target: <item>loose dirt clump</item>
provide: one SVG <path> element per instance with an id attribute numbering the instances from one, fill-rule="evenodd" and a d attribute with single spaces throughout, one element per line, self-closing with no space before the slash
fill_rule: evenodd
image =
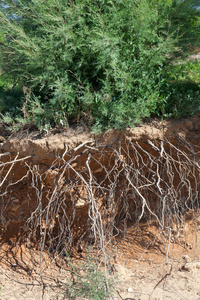
<path id="1" fill-rule="evenodd" d="M 200 299 L 198 288 L 199 264 L 199 205 L 200 167 L 199 163 L 200 113 L 187 119 L 174 121 L 146 120 L 144 125 L 124 131 L 111 130 L 95 136 L 79 127 L 52 131 L 45 135 L 35 131 L 31 132 L 27 129 L 9 136 L 4 126 L 0 128 L 1 141 L 0 156 L 1 233 L 0 263 L 1 269 L 0 280 L 2 299 L 63 299 L 63 284 L 71 276 L 65 256 L 68 252 L 74 260 L 84 260 L 89 245 L 99 261 L 99 266 L 107 266 L 106 258 L 110 256 L 113 273 L 119 275 L 124 283 L 116 286 L 116 299 Z M 188 284 L 192 280 L 197 283 Z"/>

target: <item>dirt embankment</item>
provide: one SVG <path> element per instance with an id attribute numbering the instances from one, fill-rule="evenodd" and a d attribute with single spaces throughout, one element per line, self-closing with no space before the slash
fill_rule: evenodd
<path id="1" fill-rule="evenodd" d="M 62 254 L 64 248 L 71 252 L 74 248 L 80 256 L 84 253 L 84 247 L 88 245 L 95 245 L 103 251 L 107 245 L 117 248 L 118 260 L 124 252 L 129 261 L 148 259 L 155 261 L 169 260 L 172 250 L 171 244 L 180 243 L 174 254 L 180 255 L 182 248 L 194 252 L 196 248 L 191 245 L 194 231 L 189 233 L 184 224 L 195 225 L 192 221 L 195 216 L 197 230 L 199 202 L 200 174 L 199 158 L 200 134 L 200 113 L 186 120 L 166 121 L 147 120 L 145 124 L 134 129 L 128 129 L 124 132 L 115 130 L 96 135 L 89 133 L 80 127 L 63 130 L 56 129 L 46 135 L 26 129 L 9 137 L 2 124 L 0 131 L 1 138 L 0 161 L 1 224 L 1 263 L 16 268 L 20 260 L 20 267 L 27 272 L 32 273 L 31 268 L 25 257 L 30 249 L 46 250 L 53 256 Z M 19 246 L 23 248 L 19 256 Z M 41 256 L 37 256 L 41 264 Z"/>
<path id="2" fill-rule="evenodd" d="M 99 200 L 96 209 L 105 213 L 105 218 L 110 219 L 113 227 L 125 217 L 126 221 L 147 218 L 147 214 L 158 213 L 153 210 L 151 203 L 145 200 L 148 192 L 154 206 L 159 206 L 156 199 L 169 198 L 186 198 L 194 196 L 192 191 L 198 179 L 198 170 L 189 175 L 189 184 L 185 183 L 193 160 L 199 157 L 198 152 L 200 132 L 200 114 L 196 115 L 186 120 L 168 121 L 148 121 L 143 125 L 123 132 L 115 130 L 96 135 L 87 132 L 81 127 L 63 130 L 55 130 L 44 136 L 37 132 L 32 132 L 28 129 L 11 136 L 6 136 L 6 131 L 1 125 L 1 191 L 2 199 L 1 213 L 2 217 L 1 222 L 3 239 L 8 240 L 30 227 L 35 236 L 40 236 L 41 232 L 49 230 L 49 241 L 55 234 L 58 236 L 62 227 L 67 228 L 73 228 L 77 235 L 82 236 L 88 229 L 88 207 L 92 197 Z M 166 189 L 171 188 L 175 184 L 174 193 L 167 194 Z M 68 216 L 64 217 L 64 211 L 73 216 L 73 220 L 69 220 Z M 189 200 L 183 205 L 182 209 L 190 208 Z M 111 213 L 111 207 L 114 202 L 117 207 Z M 66 233 L 62 232 L 62 240 L 68 238 Z M 129 213 L 125 207 L 124 198 L 127 200 Z M 133 178 L 137 179 L 137 187 L 133 182 Z M 184 168 L 180 159 L 186 162 Z M 188 155 L 188 162 L 183 155 Z M 60 199 L 56 203 L 55 199 Z"/>
<path id="3" fill-rule="evenodd" d="M 3 155 L 1 157 L 3 163 L 13 159 L 29 162 L 33 165 L 38 166 L 41 171 L 46 171 L 52 168 L 52 175 L 49 170 L 46 180 L 49 181 L 49 185 L 53 184 L 52 179 L 56 184 L 57 179 L 56 175 L 55 166 L 52 167 L 53 162 L 65 154 L 66 160 L 73 157 L 74 153 L 78 154 L 86 148 L 99 147 L 106 149 L 108 148 L 119 151 L 119 147 L 124 147 L 128 142 L 141 144 L 149 154 L 155 153 L 151 143 L 153 141 L 167 140 L 173 144 L 178 145 L 179 140 L 190 142 L 197 147 L 199 146 L 200 126 L 200 116 L 197 114 L 189 119 L 177 121 L 150 121 L 145 124 L 134 129 L 128 129 L 124 132 L 115 130 L 96 135 L 88 133 L 81 127 L 74 129 L 59 130 L 55 130 L 46 135 L 42 135 L 38 132 L 29 132 L 28 129 L 9 136 L 3 126 L 0 127 L 1 143 L 0 150 Z M 14 174 L 19 177 L 24 174 L 23 171 L 23 167 L 17 168 L 17 172 Z M 89 165 L 94 172 L 101 173 L 101 171 L 97 172 L 96 165 Z M 81 165 L 82 155 L 77 160 L 77 165 Z"/>

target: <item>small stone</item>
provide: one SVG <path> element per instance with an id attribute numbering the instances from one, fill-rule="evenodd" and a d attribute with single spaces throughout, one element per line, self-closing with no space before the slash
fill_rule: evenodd
<path id="1" fill-rule="evenodd" d="M 134 290 L 130 287 L 128 289 L 129 294 L 130 293 Z"/>
<path id="2" fill-rule="evenodd" d="M 182 258 L 185 263 L 187 263 L 191 261 L 190 257 L 187 255 L 183 255 Z"/>
<path id="3" fill-rule="evenodd" d="M 191 267 L 190 269 L 189 264 L 187 264 L 183 265 L 180 269 L 179 267 L 179 271 L 185 271 L 190 272 L 191 271 Z"/>
<path id="4" fill-rule="evenodd" d="M 77 208 L 82 208 L 88 204 L 85 200 L 80 198 L 80 200 L 79 198 L 75 205 L 75 209 L 76 208 L 79 209 Z"/>

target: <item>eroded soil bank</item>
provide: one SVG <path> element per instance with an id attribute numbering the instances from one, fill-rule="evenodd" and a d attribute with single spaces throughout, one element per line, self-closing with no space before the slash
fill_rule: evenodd
<path id="1" fill-rule="evenodd" d="M 1 143 L 0 169 L 1 183 L 1 243 L 0 256 L 2 271 L 3 299 L 26 299 L 48 299 L 63 299 L 55 279 L 59 277 L 61 281 L 68 276 L 61 258 L 65 249 L 80 259 L 85 258 L 85 250 L 88 245 L 111 252 L 113 256 L 113 269 L 123 277 L 124 289 L 118 287 L 116 298 L 125 297 L 136 299 L 199 299 L 198 283 L 189 287 L 183 283 L 198 275 L 199 243 L 199 198 L 200 176 L 199 156 L 200 136 L 200 113 L 186 120 L 168 121 L 147 120 L 144 125 L 124 131 L 111 131 L 96 135 L 87 132 L 82 126 L 66 129 L 55 129 L 45 135 L 32 130 L 31 126 L 13 135 L 8 135 L 4 126 L 0 127 Z M 26 293 L 20 293 L 19 284 L 15 282 L 18 295 L 9 295 L 9 290 L 6 286 L 12 285 L 15 276 L 21 276 L 18 281 L 26 283 Z M 156 285 L 167 273 L 170 279 L 165 290 L 159 286 L 159 293 Z M 35 285 L 42 268 L 46 278 L 43 297 L 41 291 L 41 280 Z M 171 288 L 180 281 L 179 275 L 183 277 L 181 287 Z M 27 277 L 31 282 L 31 289 L 27 289 Z M 187 288 L 187 294 L 179 293 L 182 288 Z M 186 263 L 182 255 L 188 255 Z M 32 296 L 37 289 L 38 296 Z M 5 274 L 12 279 L 6 280 Z M 184 272 L 189 272 L 188 279 Z M 52 265 L 52 257 L 56 264 Z M 173 267 L 170 274 L 171 263 Z M 167 266 L 162 265 L 167 262 Z"/>

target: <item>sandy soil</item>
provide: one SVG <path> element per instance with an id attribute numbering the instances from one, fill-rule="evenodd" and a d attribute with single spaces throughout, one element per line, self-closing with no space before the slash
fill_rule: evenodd
<path id="1" fill-rule="evenodd" d="M 115 276 L 118 276 L 120 282 L 116 287 L 116 292 L 113 299 L 140 300 L 162 300 L 166 299 L 177 300 L 200 300 L 200 262 L 194 261 L 187 255 L 185 255 L 178 261 L 171 260 L 168 264 L 152 262 L 152 260 L 140 262 L 136 261 L 129 266 L 129 262 L 125 265 L 115 264 Z M 12 270 L 6 270 L 1 267 L 0 271 L 1 299 L 4 300 L 22 300 L 26 299 L 41 300 L 55 300 L 68 299 L 64 295 L 64 287 L 60 284 L 65 282 L 69 275 L 63 271 L 63 274 L 60 272 L 51 276 L 44 276 L 44 281 L 42 285 L 41 278 L 28 277 Z"/>
<path id="2" fill-rule="evenodd" d="M 120 271 L 123 272 L 123 281 L 122 286 L 124 287 L 119 288 L 120 296 L 124 299 L 147 300 L 149 299 L 154 300 L 168 299 L 177 300 L 193 299 L 195 300 L 200 299 L 200 291 L 199 287 L 200 281 L 200 276 L 199 263 L 195 263 L 193 262 L 187 265 L 187 268 L 183 269 L 182 266 L 184 265 L 171 262 L 173 263 L 170 265 L 157 264 L 153 265 L 143 264 L 142 265 L 138 264 L 138 268 L 133 271 L 128 268 L 120 267 Z M 119 297 L 115 299 L 121 299 Z"/>
<path id="3" fill-rule="evenodd" d="M 147 225 L 142 226 L 143 233 L 139 239 L 133 238 L 135 235 L 135 229 L 129 228 L 127 234 L 124 239 L 119 238 L 115 250 L 115 257 L 113 263 L 113 272 L 112 276 L 116 281 L 116 291 L 112 299 L 117 300 L 123 299 L 130 300 L 163 300 L 167 299 L 176 300 L 200 300 L 200 243 L 198 231 L 194 227 L 192 221 L 188 221 L 187 226 L 187 241 L 182 244 L 171 240 L 170 243 L 161 244 L 161 240 L 158 238 L 156 243 L 152 245 L 149 237 L 156 236 L 158 232 L 155 226 Z M 42 266 L 40 271 L 40 252 L 35 249 L 27 249 L 24 244 L 11 250 L 7 245 L 1 246 L 0 267 L 0 272 L 1 300 L 21 300 L 25 299 L 42 300 L 55 300 L 68 299 L 65 295 L 65 287 L 64 285 L 71 276 L 66 264 L 58 260 L 51 261 L 48 255 L 44 253 Z M 83 261 L 82 255 L 77 254 L 75 262 Z M 80 300 L 85 298 L 77 298 Z"/>

